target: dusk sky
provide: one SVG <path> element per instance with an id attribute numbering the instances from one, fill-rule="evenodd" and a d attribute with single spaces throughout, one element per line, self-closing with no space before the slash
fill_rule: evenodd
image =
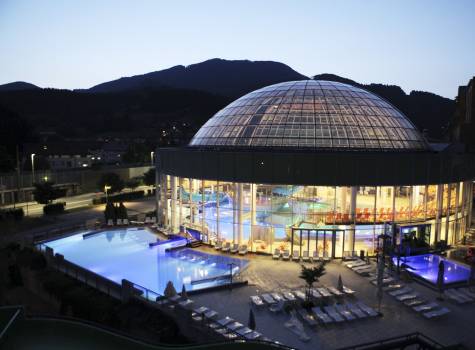
<path id="1" fill-rule="evenodd" d="M 87 88 L 104 81 L 164 69 L 178 64 L 187 65 L 217 57 L 228 59 L 269 60 L 283 62 L 302 74 L 334 73 L 363 83 L 373 82 L 400 85 L 405 91 L 426 90 L 452 98 L 457 94 L 457 87 L 468 82 L 475 74 L 475 45 L 473 26 L 475 22 L 475 0 L 421 1 L 275 1 L 120 1 L 116 0 L 86 1 L 51 1 L 0 0 L 0 84 L 16 81 L 27 81 L 42 87 L 67 88 Z"/>

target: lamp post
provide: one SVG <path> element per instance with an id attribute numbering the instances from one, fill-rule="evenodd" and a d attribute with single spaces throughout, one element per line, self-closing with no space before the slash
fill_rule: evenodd
<path id="1" fill-rule="evenodd" d="M 32 174 L 32 185 L 34 184 L 35 180 L 35 173 L 34 162 L 34 158 L 36 154 L 34 153 L 31 154 L 31 158 Z"/>
<path id="2" fill-rule="evenodd" d="M 154 151 L 152 151 L 150 152 L 151 162 L 151 166 L 155 165 L 154 164 Z"/>
<path id="3" fill-rule="evenodd" d="M 112 189 L 111 188 L 111 186 L 106 185 L 104 186 L 104 190 L 106 197 L 106 204 L 108 204 L 108 190 Z"/>

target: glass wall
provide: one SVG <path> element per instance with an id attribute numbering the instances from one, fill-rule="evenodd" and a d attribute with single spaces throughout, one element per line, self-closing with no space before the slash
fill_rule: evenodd
<path id="1" fill-rule="evenodd" d="M 206 237 L 206 242 L 213 244 L 218 240 L 247 246 L 253 252 L 272 253 L 276 250 L 297 250 L 299 254 L 327 254 L 333 257 L 339 257 L 347 251 L 364 251 L 371 255 L 376 248 L 377 236 L 383 233 L 385 224 L 393 223 L 404 226 L 430 224 L 430 244 L 446 239 L 449 244 L 457 243 L 465 232 L 471 205 L 471 182 L 412 186 L 345 187 L 253 184 L 183 178 L 163 174 L 160 178 L 161 184 L 161 198 L 158 203 L 161 225 L 175 233 L 188 227 L 198 230 Z"/>

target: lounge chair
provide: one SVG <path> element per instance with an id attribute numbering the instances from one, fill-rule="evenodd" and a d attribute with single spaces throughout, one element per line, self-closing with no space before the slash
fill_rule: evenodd
<path id="1" fill-rule="evenodd" d="M 359 269 L 355 271 L 358 274 L 362 276 L 367 276 L 367 275 L 375 270 L 375 267 L 373 266 L 369 266 L 363 269 Z"/>
<path id="2" fill-rule="evenodd" d="M 403 288 L 405 287 L 405 285 L 401 283 L 393 283 L 383 287 L 383 291 L 387 291 L 388 292 Z"/>
<path id="3" fill-rule="evenodd" d="M 150 220 L 152 224 L 155 224 L 156 222 L 157 221 L 155 216 L 151 217 L 151 220 Z"/>
<path id="4" fill-rule="evenodd" d="M 307 262 L 311 261 L 310 260 L 309 253 L 308 251 L 303 251 L 302 258 L 301 256 L 302 261 Z"/>
<path id="5" fill-rule="evenodd" d="M 107 226 L 113 226 L 114 225 L 114 221 L 112 219 L 108 219 L 107 224 Z"/>
<path id="6" fill-rule="evenodd" d="M 463 304 L 471 302 L 474 299 L 472 299 L 461 294 L 454 291 L 456 290 L 452 289 L 449 289 L 444 291 L 444 295 L 449 299 L 456 302 L 458 304 Z"/>
<path id="7" fill-rule="evenodd" d="M 150 217 L 145 217 L 145 219 L 144 223 L 146 224 L 150 224 L 151 222 L 151 221 Z"/>
<path id="8" fill-rule="evenodd" d="M 424 299 L 419 297 L 419 298 L 410 299 L 403 302 L 405 305 L 412 308 L 423 304 L 427 304 L 427 301 Z"/>
<path id="9" fill-rule="evenodd" d="M 209 310 L 204 313 L 205 318 L 212 320 L 213 319 L 217 318 L 218 314 L 219 313 L 213 310 Z"/>
<path id="10" fill-rule="evenodd" d="M 244 327 L 245 326 L 241 323 L 236 321 L 233 322 L 226 325 L 226 328 L 233 331 L 237 331 L 239 329 Z"/>
<path id="11" fill-rule="evenodd" d="M 190 299 L 186 299 L 184 300 L 179 302 L 178 305 L 184 308 L 189 309 L 193 306 L 194 302 L 194 301 Z"/>
<path id="12" fill-rule="evenodd" d="M 316 288 L 317 291 L 324 297 L 329 298 L 327 297 L 332 297 L 332 293 L 329 292 L 326 288 L 320 287 L 321 288 Z"/>
<path id="13" fill-rule="evenodd" d="M 355 304 L 358 307 L 369 316 L 372 317 L 378 316 L 379 314 L 378 312 L 371 307 L 367 305 L 360 301 Z"/>
<path id="14" fill-rule="evenodd" d="M 246 327 L 239 328 L 241 329 L 236 330 L 236 333 L 242 336 L 246 336 L 244 335 L 248 334 L 252 332 L 252 329 L 249 328 L 245 326 Z"/>
<path id="15" fill-rule="evenodd" d="M 264 304 L 264 303 L 260 297 L 258 296 L 250 296 L 251 302 L 251 303 L 257 307 L 265 305 Z"/>
<path id="16" fill-rule="evenodd" d="M 311 296 L 316 299 L 318 300 L 319 299 L 323 298 L 323 297 L 317 290 L 312 288 L 311 291 Z"/>
<path id="17" fill-rule="evenodd" d="M 266 293 L 261 295 L 261 299 L 266 303 L 270 305 L 270 304 L 274 304 L 276 302 L 270 294 Z"/>
<path id="18" fill-rule="evenodd" d="M 123 219 L 123 225 L 127 225 L 125 226 L 129 225 L 129 220 L 127 219 Z"/>
<path id="19" fill-rule="evenodd" d="M 204 317 L 204 314 L 210 309 L 206 308 L 208 307 L 202 306 L 198 308 L 193 310 L 192 315 L 191 315 L 193 320 L 196 321 L 203 321 Z"/>
<path id="20" fill-rule="evenodd" d="M 419 295 L 417 293 L 413 292 L 410 293 L 396 296 L 396 299 L 399 301 L 404 301 L 414 299 L 418 297 Z"/>
<path id="21" fill-rule="evenodd" d="M 247 246 L 248 245 L 242 245 L 239 249 L 239 255 L 246 255 L 248 251 Z"/>
<path id="22" fill-rule="evenodd" d="M 352 295 L 356 294 L 356 291 L 355 291 L 351 289 L 346 286 L 343 286 L 343 292 L 348 295 Z"/>
<path id="23" fill-rule="evenodd" d="M 296 297 L 290 292 L 288 291 L 284 291 L 286 292 L 282 292 L 282 294 L 284 297 L 286 299 L 291 302 L 292 302 L 296 301 Z"/>
<path id="24" fill-rule="evenodd" d="M 458 288 L 457 291 L 462 294 L 472 298 L 475 298 L 475 292 L 470 290 L 469 288 L 465 287 L 461 288 Z"/>
<path id="25" fill-rule="evenodd" d="M 230 242 L 226 242 L 224 246 L 221 248 L 222 252 L 229 252 L 231 248 L 231 244 Z"/>
<path id="26" fill-rule="evenodd" d="M 350 269 L 358 266 L 367 265 L 367 263 L 365 261 L 361 260 L 356 260 L 358 261 L 354 261 L 349 263 L 344 264 L 346 265 L 346 267 L 350 268 Z"/>
<path id="27" fill-rule="evenodd" d="M 219 240 L 217 241 L 216 242 L 215 247 L 214 245 L 215 250 L 221 250 L 222 248 L 222 244 L 223 242 Z"/>
<path id="28" fill-rule="evenodd" d="M 226 317 L 217 321 L 217 325 L 218 324 L 222 326 L 225 326 L 233 322 L 235 322 L 234 319 L 227 316 Z"/>
<path id="29" fill-rule="evenodd" d="M 117 226 L 121 226 L 122 224 L 122 219 L 117 219 L 116 222 Z"/>
<path id="30" fill-rule="evenodd" d="M 274 252 L 273 257 L 272 255 L 273 259 L 279 259 L 281 254 L 280 249 L 275 249 Z"/>
<path id="31" fill-rule="evenodd" d="M 368 314 L 355 305 L 351 303 L 347 303 L 346 306 L 355 316 L 362 319 L 368 317 Z"/>
<path id="32" fill-rule="evenodd" d="M 334 323 L 333 319 L 327 314 L 324 312 L 318 307 L 314 307 L 313 306 L 312 311 L 315 315 L 322 323 L 326 325 L 329 324 Z"/>
<path id="33" fill-rule="evenodd" d="M 439 304 L 435 302 L 430 302 L 432 303 L 424 304 L 412 307 L 413 310 L 417 312 L 421 312 L 423 313 L 431 311 L 434 309 L 439 308 L 440 306 Z"/>
<path id="34" fill-rule="evenodd" d="M 294 250 L 292 254 L 291 259 L 293 261 L 300 261 L 300 255 L 298 250 Z"/>
<path id="35" fill-rule="evenodd" d="M 472 297 L 456 289 L 452 289 L 452 293 L 453 293 L 463 298 L 467 299 L 468 302 L 472 302 L 475 301 L 475 299 Z"/>
<path id="36" fill-rule="evenodd" d="M 383 286 L 386 285 L 396 282 L 396 280 L 395 279 L 391 277 L 387 277 L 382 279 L 382 284 Z M 376 278 L 371 280 L 371 284 L 377 286 L 378 282 L 378 279 Z"/>
<path id="37" fill-rule="evenodd" d="M 365 270 L 370 268 L 374 268 L 375 266 L 370 265 L 372 264 L 365 264 L 363 265 L 362 265 L 350 268 L 351 269 L 356 272 L 360 271 L 361 270 Z"/>
<path id="38" fill-rule="evenodd" d="M 327 251 L 324 251 L 323 254 L 323 261 L 328 262 L 332 259 L 330 258 Z"/>
<path id="39" fill-rule="evenodd" d="M 282 312 L 284 310 L 285 304 L 284 300 L 281 300 L 269 306 L 269 310 L 274 313 Z"/>
<path id="40" fill-rule="evenodd" d="M 305 301 L 306 299 L 306 294 L 303 292 L 299 290 L 295 290 L 297 291 L 293 291 L 293 293 L 296 297 L 302 301 Z"/>
<path id="41" fill-rule="evenodd" d="M 346 261 L 350 260 L 353 261 L 359 258 L 355 251 L 344 251 L 343 254 L 343 260 Z"/>
<path id="42" fill-rule="evenodd" d="M 244 335 L 245 338 L 249 340 L 255 340 L 261 337 L 262 335 L 262 334 L 256 331 L 252 331 L 251 333 L 248 333 Z"/>
<path id="43" fill-rule="evenodd" d="M 319 261 L 322 259 L 319 256 L 319 255 L 318 251 L 313 251 L 313 254 L 311 260 L 314 263 Z"/>
<path id="44" fill-rule="evenodd" d="M 428 319 L 430 319 L 440 317 L 449 313 L 450 313 L 450 309 L 444 307 L 437 310 L 434 310 L 427 313 L 423 313 L 423 316 Z"/>
<path id="45" fill-rule="evenodd" d="M 324 310 L 336 323 L 340 323 L 345 321 L 345 320 L 341 314 L 337 312 L 334 306 L 324 306 Z"/>
<path id="46" fill-rule="evenodd" d="M 344 294 L 344 293 L 340 291 L 336 288 L 331 286 L 327 287 L 326 287 L 328 291 L 337 296 L 343 296 Z"/>
<path id="47" fill-rule="evenodd" d="M 315 317 L 307 312 L 305 309 L 301 308 L 300 307 L 297 311 L 301 318 L 306 322 L 308 326 L 313 327 L 317 325 L 317 321 Z"/>
<path id="48" fill-rule="evenodd" d="M 356 317 L 347 309 L 345 305 L 340 304 L 336 304 L 335 307 L 336 311 L 340 313 L 347 321 L 352 321 L 356 319 Z"/>
<path id="49" fill-rule="evenodd" d="M 239 244 L 233 244 L 232 248 L 230 249 L 230 253 L 234 254 L 237 253 L 238 253 L 239 249 Z"/>
<path id="50" fill-rule="evenodd" d="M 270 293 L 270 294 L 272 297 L 276 302 L 285 301 L 285 298 L 283 296 L 278 293 L 274 292 L 275 293 Z"/>
<path id="51" fill-rule="evenodd" d="M 284 250 L 282 255 L 282 259 L 284 260 L 288 260 L 290 259 L 290 255 L 289 250 Z"/>
<path id="52" fill-rule="evenodd" d="M 388 294 L 394 297 L 401 295 L 403 295 L 411 292 L 414 290 L 411 288 L 406 286 L 406 287 L 389 292 Z"/>

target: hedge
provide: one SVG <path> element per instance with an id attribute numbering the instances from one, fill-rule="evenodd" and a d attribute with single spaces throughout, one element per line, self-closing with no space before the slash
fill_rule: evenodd
<path id="1" fill-rule="evenodd" d="M 24 215 L 24 212 L 22 208 L 10 208 L 12 209 L 8 209 L 0 210 L 0 221 L 13 220 L 19 221 L 23 219 Z"/>
<path id="2" fill-rule="evenodd" d="M 64 212 L 66 204 L 65 202 L 57 202 L 59 203 L 54 203 L 46 205 L 43 207 L 43 211 L 45 215 L 49 215 L 60 214 Z"/>
<path id="3" fill-rule="evenodd" d="M 128 192 L 111 195 L 108 196 L 108 201 L 111 202 L 120 202 L 143 198 L 145 196 L 145 192 L 142 190 L 138 191 Z M 106 202 L 106 197 L 104 196 L 102 197 L 93 199 L 93 204 L 105 204 Z"/>

